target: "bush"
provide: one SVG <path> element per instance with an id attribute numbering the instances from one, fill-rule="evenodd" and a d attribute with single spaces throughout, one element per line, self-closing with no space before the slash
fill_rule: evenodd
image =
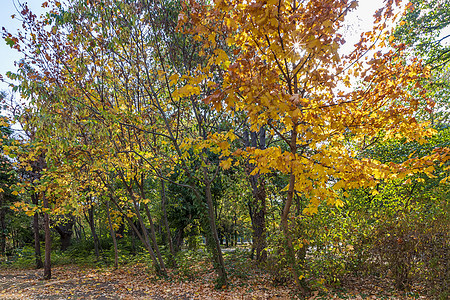
<path id="1" fill-rule="evenodd" d="M 403 290 L 409 289 L 413 283 L 413 279 L 418 283 L 422 283 L 426 288 L 431 297 L 441 299 L 448 299 L 450 285 L 449 280 L 450 276 L 448 268 L 449 254 L 449 233 L 448 222 L 438 216 L 434 216 L 435 221 L 429 220 L 417 219 L 413 216 L 406 216 L 394 223 L 381 225 L 377 230 L 375 236 L 375 242 L 372 246 L 371 251 L 376 260 L 380 272 L 390 271 L 395 281 L 396 288 Z"/>

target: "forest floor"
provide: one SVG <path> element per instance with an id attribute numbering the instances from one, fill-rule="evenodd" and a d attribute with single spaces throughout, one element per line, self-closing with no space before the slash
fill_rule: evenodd
<path id="1" fill-rule="evenodd" d="M 220 290 L 214 288 L 213 283 L 214 273 L 210 272 L 199 277 L 182 280 L 180 276 L 171 274 L 170 279 L 160 279 L 149 273 L 146 266 L 142 265 L 123 266 L 116 270 L 109 268 L 102 268 L 82 267 L 75 265 L 65 265 L 52 267 L 52 280 L 42 280 L 43 270 L 19 269 L 10 269 L 0 268 L 0 299 L 43 299 L 47 300 L 70 299 L 149 299 L 153 300 L 218 299 L 299 299 L 293 292 L 292 286 L 274 286 L 271 280 L 262 274 L 256 277 L 248 278 L 244 280 L 230 276 L 231 285 L 227 288 Z M 428 299 L 424 296 L 400 294 L 389 292 L 390 288 L 373 282 L 361 281 L 351 283 L 355 288 L 345 291 L 313 291 L 310 299 Z"/>

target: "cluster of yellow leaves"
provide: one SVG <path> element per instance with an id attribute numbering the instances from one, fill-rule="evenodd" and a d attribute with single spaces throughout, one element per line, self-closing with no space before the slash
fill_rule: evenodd
<path id="1" fill-rule="evenodd" d="M 424 96 L 424 92 L 417 83 L 419 78 L 429 76 L 429 69 L 422 66 L 420 61 L 414 59 L 406 62 L 401 55 L 401 47 L 396 50 L 384 49 L 361 58 L 379 38 L 383 41 L 391 36 L 382 20 L 393 17 L 392 3 L 388 3 L 384 9 L 377 12 L 374 31 L 363 34 L 360 42 L 349 55 L 341 57 L 338 51 L 339 46 L 345 42 L 338 31 L 347 12 L 356 7 L 357 1 L 269 1 L 216 0 L 213 5 L 202 5 L 195 1 L 185 3 L 192 13 L 188 16 L 180 15 L 179 27 L 194 33 L 203 46 L 203 53 L 212 53 L 209 60 L 227 71 L 220 91 L 206 98 L 205 103 L 211 104 L 217 109 L 227 109 L 232 115 L 240 111 L 246 114 L 252 129 L 256 131 L 262 126 L 269 126 L 272 134 L 284 139 L 289 146 L 287 150 L 275 145 L 263 150 L 251 148 L 244 150 L 251 157 L 250 162 L 256 166 L 252 174 L 276 171 L 295 176 L 295 190 L 310 197 L 312 203 L 304 212 L 313 214 L 322 200 L 331 204 L 342 205 L 337 194 L 342 188 L 373 187 L 381 180 L 393 178 L 404 178 L 419 171 L 429 175 L 433 172 L 432 164 L 443 157 L 414 158 L 402 164 L 383 164 L 374 160 L 358 158 L 358 151 L 366 146 L 366 141 L 378 136 L 383 140 L 402 137 L 410 141 L 424 142 L 435 133 L 427 124 L 417 122 L 414 118 L 414 112 L 417 108 L 418 98 L 410 92 L 414 89 L 419 89 L 419 97 Z M 218 59 L 217 42 L 222 37 L 232 49 L 232 57 L 222 55 L 222 59 Z M 349 92 L 350 80 L 362 83 Z M 231 167 L 231 158 L 221 164 L 226 168 Z M 330 178 L 337 179 L 333 187 Z"/>

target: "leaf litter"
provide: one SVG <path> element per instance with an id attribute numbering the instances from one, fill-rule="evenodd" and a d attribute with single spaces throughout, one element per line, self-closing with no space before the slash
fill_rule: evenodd
<path id="1" fill-rule="evenodd" d="M 74 265 L 53 266 L 52 271 L 52 279 L 47 281 L 42 280 L 42 270 L 26 269 L 0 269 L 0 299 L 16 300 L 27 299 L 33 300 L 86 299 L 147 299 L 151 300 L 232 299 L 253 300 L 302 299 L 294 293 L 294 285 L 274 286 L 272 278 L 267 274 L 262 273 L 243 279 L 230 274 L 230 286 L 223 289 L 215 289 L 213 281 L 214 277 L 214 270 L 209 270 L 198 276 L 187 279 L 174 272 L 170 273 L 168 278 L 160 278 L 148 271 L 148 267 L 142 264 L 122 266 L 118 269 L 85 267 Z M 353 286 L 354 290 L 344 292 L 328 291 L 313 291 L 308 299 L 314 300 L 323 299 L 427 299 L 423 296 L 389 293 L 386 286 L 379 287 L 375 282 L 361 286 Z"/>

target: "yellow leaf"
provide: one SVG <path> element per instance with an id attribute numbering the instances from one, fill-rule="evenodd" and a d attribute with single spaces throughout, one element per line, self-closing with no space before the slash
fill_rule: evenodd
<path id="1" fill-rule="evenodd" d="M 32 210 L 27 210 L 29 211 L 25 211 L 25 214 L 28 216 L 33 216 L 34 215 L 34 211 Z"/>
<path id="2" fill-rule="evenodd" d="M 429 173 L 431 173 L 435 171 L 434 167 L 432 166 L 429 167 L 424 170 L 424 172 Z"/>
<path id="3" fill-rule="evenodd" d="M 333 189 L 338 190 L 344 187 L 345 186 L 345 182 L 342 180 L 338 181 L 335 185 L 334 183 Z"/>
<path id="4" fill-rule="evenodd" d="M 220 150 L 225 150 L 229 148 L 229 143 L 225 141 L 222 141 L 218 143 L 218 146 L 222 149 Z"/>
<path id="5" fill-rule="evenodd" d="M 232 158 L 228 158 L 227 160 L 224 160 L 220 162 L 220 166 L 224 169 L 226 170 L 230 168 L 232 164 Z"/>
<path id="6" fill-rule="evenodd" d="M 179 75 L 178 74 L 174 74 L 170 76 L 169 79 L 171 85 L 173 85 L 173 84 L 177 83 L 178 79 L 179 79 Z"/>

